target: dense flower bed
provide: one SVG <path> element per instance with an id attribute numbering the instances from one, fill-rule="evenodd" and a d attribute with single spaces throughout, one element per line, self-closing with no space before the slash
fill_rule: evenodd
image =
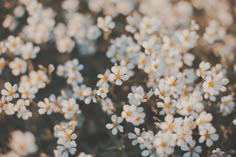
<path id="1" fill-rule="evenodd" d="M 211 157 L 227 157 L 236 155 L 235 150 L 235 131 L 236 119 L 235 115 L 236 67 L 236 21 L 236 6 L 234 0 L 189 0 L 89 0 L 2 0 L 0 4 L 0 99 L 0 157 L 23 157 L 28 156 L 53 157 L 66 157 L 70 156 L 83 157 L 135 157 L 139 156 L 148 157 L 166 157 L 171 156 L 198 157 L 202 156 Z"/>

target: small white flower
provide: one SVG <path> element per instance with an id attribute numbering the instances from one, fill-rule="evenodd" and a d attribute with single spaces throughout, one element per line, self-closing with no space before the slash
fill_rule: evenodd
<path id="1" fill-rule="evenodd" d="M 19 58 L 15 58 L 12 62 L 9 63 L 9 67 L 11 68 L 12 72 L 13 75 L 18 76 L 20 74 L 22 74 L 26 72 L 27 68 L 27 64 L 25 60 Z"/>
<path id="2" fill-rule="evenodd" d="M 129 79 L 128 71 L 126 67 L 122 66 L 118 66 L 116 65 L 111 68 L 112 73 L 109 75 L 109 79 L 110 81 L 115 83 L 115 84 L 120 86 L 120 84 L 121 86 L 123 82 L 121 81 L 125 81 Z"/>
<path id="3" fill-rule="evenodd" d="M 107 97 L 108 89 L 105 85 L 104 87 L 99 87 L 99 88 L 96 92 L 97 95 L 102 97 L 103 98 Z"/>
<path id="4" fill-rule="evenodd" d="M 12 137 L 10 143 L 10 148 L 16 152 L 21 156 L 26 156 L 30 154 L 35 153 L 37 150 L 38 149 L 36 144 L 35 143 L 35 139 L 34 135 L 30 132 L 26 132 L 24 133 L 20 131 L 16 131 L 12 132 Z"/>
<path id="5" fill-rule="evenodd" d="M 12 52 L 16 55 L 19 55 L 20 53 L 20 49 L 23 43 L 21 39 L 19 37 L 9 36 L 6 43 L 6 47 Z"/>
<path id="6" fill-rule="evenodd" d="M 5 96 L 7 101 L 10 101 L 14 99 L 19 97 L 19 94 L 17 92 L 17 84 L 14 84 L 13 86 L 8 82 L 7 81 L 4 85 L 5 89 L 2 89 L 1 92 L 2 95 Z"/>
<path id="7" fill-rule="evenodd" d="M 189 145 L 185 144 L 181 146 L 181 150 L 186 151 L 188 152 L 184 153 L 183 157 L 200 157 L 200 152 L 201 154 L 202 150 L 201 146 L 196 146 L 196 141 L 193 140 L 189 143 L 187 144 Z"/>
<path id="8" fill-rule="evenodd" d="M 79 105 L 77 104 L 75 99 L 73 98 L 68 99 L 70 100 L 63 100 L 62 103 L 62 112 L 63 112 L 66 119 L 68 119 L 72 118 L 75 114 L 80 112 L 79 109 Z"/>
<path id="9" fill-rule="evenodd" d="M 200 130 L 199 132 L 201 136 L 199 139 L 199 142 L 202 143 L 205 141 L 206 141 L 206 145 L 209 147 L 213 145 L 213 142 L 218 140 L 219 139 L 219 135 L 217 133 L 216 135 L 216 130 L 215 128 L 211 126 L 211 127 L 206 130 Z"/>
<path id="10" fill-rule="evenodd" d="M 125 131 L 123 130 L 123 126 L 120 125 L 121 122 L 122 124 L 123 118 L 121 117 L 117 117 L 116 115 L 112 115 L 111 119 L 112 121 L 112 123 L 110 123 L 106 124 L 106 128 L 108 129 L 112 129 L 112 134 L 115 135 L 116 135 L 118 131 L 121 132 Z"/>
<path id="11" fill-rule="evenodd" d="M 38 109 L 39 114 L 45 114 L 45 113 L 49 115 L 53 112 L 53 109 L 54 105 L 50 102 L 48 98 L 45 98 L 43 103 L 41 100 L 38 104 L 39 110 Z"/>
<path id="12" fill-rule="evenodd" d="M 107 32 L 111 30 L 115 27 L 115 23 L 112 21 L 112 17 L 110 16 L 106 16 L 105 18 L 99 17 L 98 16 L 97 22 L 97 26 L 105 32 Z"/>
<path id="13" fill-rule="evenodd" d="M 27 42 L 26 44 L 21 47 L 21 50 L 22 54 L 21 54 L 23 59 L 27 60 L 28 59 L 32 59 L 36 58 L 37 55 L 40 49 L 37 45 L 35 48 L 31 42 Z"/>

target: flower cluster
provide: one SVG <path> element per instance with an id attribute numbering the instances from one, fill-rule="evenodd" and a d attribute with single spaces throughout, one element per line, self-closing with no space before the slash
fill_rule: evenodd
<path id="1" fill-rule="evenodd" d="M 24 157 L 35 153 L 41 157 L 67 157 L 71 156 L 84 157 L 102 156 L 113 150 L 120 156 L 140 156 L 136 152 L 128 154 L 128 146 L 128 142 L 139 148 L 141 157 L 164 157 L 173 156 L 196 157 L 205 156 L 214 157 L 231 156 L 235 151 L 223 146 L 227 143 L 232 144 L 231 137 L 233 137 L 236 123 L 235 114 L 235 79 L 236 65 L 235 61 L 236 37 L 234 32 L 236 7 L 232 1 L 192 0 L 188 1 L 154 0 L 65 0 L 56 3 L 36 0 L 20 0 L 12 2 L 0 2 L 7 11 L 3 19 L 0 33 L 5 32 L 0 40 L 0 122 L 10 119 L 20 125 L 23 119 L 26 124 L 20 129 L 14 130 L 18 127 L 6 127 L 7 131 L 11 130 L 11 137 L 5 149 L 0 149 L 0 156 L 7 157 Z M 58 139 L 54 151 L 44 150 L 43 142 L 49 143 Z M 95 136 L 102 136 L 106 142 L 95 142 L 90 147 L 89 139 Z M 25 133 L 19 130 L 30 130 Z M 45 128 L 40 127 L 45 124 Z"/>

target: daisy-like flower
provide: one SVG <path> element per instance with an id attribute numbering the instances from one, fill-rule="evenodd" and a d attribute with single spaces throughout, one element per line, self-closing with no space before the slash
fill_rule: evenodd
<path id="1" fill-rule="evenodd" d="M 196 124 L 197 124 L 199 128 L 208 128 L 210 123 L 211 122 L 213 118 L 212 114 L 208 113 L 207 113 L 204 111 L 202 111 L 196 120 Z"/>
<path id="2" fill-rule="evenodd" d="M 75 130 L 69 129 L 64 129 L 66 130 L 59 131 L 58 134 L 58 138 L 59 138 L 57 142 L 59 144 L 61 144 L 66 143 L 66 142 L 75 140 L 77 137 L 78 136 L 74 133 L 72 132 Z"/>
<path id="3" fill-rule="evenodd" d="M 13 86 L 8 82 L 7 81 L 4 85 L 5 89 L 2 89 L 1 92 L 2 95 L 5 96 L 7 101 L 10 101 L 14 99 L 19 97 L 19 94 L 17 92 L 17 84 L 14 84 Z"/>
<path id="4" fill-rule="evenodd" d="M 178 34 L 179 41 L 180 41 L 182 46 L 186 48 L 192 48 L 196 45 L 198 37 L 198 36 L 195 31 L 184 30 Z"/>
<path id="5" fill-rule="evenodd" d="M 109 115 L 111 115 L 115 110 L 112 100 L 109 98 L 104 98 L 106 99 L 102 99 L 101 102 L 102 110 L 108 114 Z"/>
<path id="6" fill-rule="evenodd" d="M 158 108 L 162 108 L 162 110 L 160 112 L 161 115 L 167 114 L 171 114 L 175 113 L 176 109 L 175 105 L 176 103 L 176 101 L 175 100 L 171 100 L 171 98 L 169 97 L 165 97 L 164 100 L 164 102 L 157 102 L 157 104 L 156 104 Z"/>
<path id="7" fill-rule="evenodd" d="M 16 57 L 13 61 L 9 63 L 9 67 L 11 68 L 12 72 L 13 75 L 18 76 L 20 74 L 22 74 L 26 72 L 27 68 L 27 62 L 26 64 L 25 60 L 21 59 Z"/>
<path id="8" fill-rule="evenodd" d="M 232 113 L 233 110 L 235 106 L 235 102 L 233 101 L 233 97 L 230 95 L 226 96 L 225 96 L 221 98 L 220 111 L 222 112 L 223 116 L 230 115 L 228 114 Z"/>
<path id="9" fill-rule="evenodd" d="M 34 99 L 35 98 L 35 94 L 38 92 L 37 88 L 29 86 L 31 85 L 27 83 L 23 84 L 20 84 L 19 89 L 18 90 L 20 94 L 21 92 L 21 96 L 24 100 L 25 98 Z"/>
<path id="10" fill-rule="evenodd" d="M 157 18 L 152 18 L 144 17 L 141 22 L 140 27 L 141 25 L 141 30 L 143 30 L 149 34 L 151 34 L 159 30 L 160 28 L 160 22 L 155 19 Z"/>
<path id="11" fill-rule="evenodd" d="M 200 157 L 200 152 L 201 154 L 202 150 L 201 146 L 196 146 L 196 142 L 197 141 L 193 140 L 187 144 L 185 144 L 181 146 L 181 150 L 186 151 L 188 152 L 184 153 L 183 157 Z"/>
<path id="12" fill-rule="evenodd" d="M 62 144 L 64 145 L 61 145 L 57 146 L 56 150 L 54 150 L 54 153 L 55 157 L 69 157 L 69 154 L 74 155 L 77 149 L 76 150 L 77 143 L 76 145 L 75 141 L 69 141 L 64 143 Z"/>
<path id="13" fill-rule="evenodd" d="M 20 37 L 9 36 L 6 43 L 6 47 L 12 52 L 16 55 L 19 55 L 20 53 L 20 49 L 23 43 L 21 39 L 20 38 Z"/>
<path id="14" fill-rule="evenodd" d="M 179 120 L 179 118 L 174 118 L 172 114 L 171 116 L 170 114 L 165 117 L 165 122 L 162 122 L 160 125 L 160 127 L 163 131 L 172 133 L 178 129 L 176 128 L 182 125 L 182 120 Z"/>
<path id="15" fill-rule="evenodd" d="M 164 41 L 163 45 L 163 49 L 166 50 L 171 50 L 171 51 L 176 49 L 178 45 L 178 39 L 177 41 L 176 37 L 172 37 L 164 36 L 163 39 L 163 43 Z"/>
<path id="16" fill-rule="evenodd" d="M 210 68 L 211 67 L 210 63 L 202 61 L 199 65 L 199 69 L 197 69 L 196 74 L 197 72 L 197 76 L 204 78 L 207 72 Z"/>
<path id="17" fill-rule="evenodd" d="M 39 114 L 45 114 L 45 113 L 49 115 L 53 112 L 53 109 L 54 105 L 50 102 L 48 98 L 45 98 L 43 103 L 41 100 L 38 104 L 39 110 L 38 109 Z"/>
<path id="18" fill-rule="evenodd" d="M 11 149 L 15 151 L 15 152 L 21 156 L 26 156 L 30 154 L 35 153 L 37 150 L 38 149 L 36 144 L 35 143 L 35 139 L 34 135 L 30 132 L 26 132 L 24 133 L 20 131 L 13 131 L 11 135 L 11 140 L 9 145 Z"/>
<path id="19" fill-rule="evenodd" d="M 109 77 L 110 73 L 110 70 L 106 70 L 104 74 L 100 74 L 98 75 L 99 81 L 97 82 L 97 86 L 102 86 L 100 85 L 108 86 Z"/>
<path id="20" fill-rule="evenodd" d="M 87 88 L 85 91 L 85 97 L 86 97 L 84 101 L 86 105 L 87 104 L 90 104 L 91 102 L 91 101 L 95 103 L 97 102 L 96 95 L 96 90 L 92 90 L 91 88 Z"/>
<path id="21" fill-rule="evenodd" d="M 176 138 L 173 134 L 165 133 L 161 133 L 155 138 L 154 143 L 154 144 L 156 148 L 156 153 L 159 154 L 167 154 L 169 155 L 173 153 L 174 151 L 174 149 Z"/>
<path id="22" fill-rule="evenodd" d="M 97 95 L 102 97 L 103 98 L 107 97 L 108 89 L 106 86 L 101 86 L 103 87 L 99 87 L 99 88 L 96 92 Z"/>
<path id="23" fill-rule="evenodd" d="M 141 135 L 141 132 L 139 128 L 134 128 L 134 133 L 128 133 L 128 138 L 132 140 L 132 145 L 134 146 L 138 144 L 139 142 L 138 143 L 138 139 Z"/>
<path id="24" fill-rule="evenodd" d="M 30 118 L 31 116 L 32 118 L 32 112 L 27 109 L 26 107 L 30 105 L 30 101 L 29 100 L 19 99 L 18 99 L 15 106 L 14 105 L 14 109 L 17 113 L 17 117 L 19 118 L 23 118 L 21 119 L 26 120 Z"/>
<path id="25" fill-rule="evenodd" d="M 200 130 L 199 132 L 201 136 L 199 139 L 199 142 L 202 143 L 205 141 L 206 141 L 206 145 L 209 147 L 213 145 L 213 142 L 218 140 L 219 139 L 219 135 L 217 134 L 216 133 L 216 129 L 214 127 L 210 126 L 207 130 L 203 129 L 205 130 Z"/>
<path id="26" fill-rule="evenodd" d="M 129 106 L 131 105 L 124 105 L 123 108 L 122 114 L 121 114 L 123 118 L 125 118 L 128 122 L 132 122 L 134 114 L 135 114 L 137 107 L 134 105 Z"/>
<path id="27" fill-rule="evenodd" d="M 106 124 L 106 128 L 108 129 L 112 129 L 112 134 L 115 135 L 119 132 L 117 131 L 121 132 L 125 131 L 123 130 L 123 126 L 119 124 L 123 122 L 123 118 L 121 117 L 117 117 L 116 115 L 112 115 L 111 117 L 112 123 L 110 123 Z"/>
<path id="28" fill-rule="evenodd" d="M 122 66 L 118 66 L 116 65 L 111 68 L 112 73 L 109 75 L 109 79 L 110 81 L 115 83 L 115 84 L 120 86 L 121 84 L 122 86 L 123 81 L 125 81 L 129 79 L 128 71 L 126 67 Z"/>
<path id="29" fill-rule="evenodd" d="M 131 87 L 132 93 L 129 93 L 128 96 L 129 102 L 132 106 L 133 105 L 139 106 L 142 102 L 146 102 L 147 100 L 148 99 L 152 96 L 153 92 L 151 91 L 147 93 L 146 94 L 142 86 L 137 86 L 139 87 L 133 86 Z"/>
<path id="30" fill-rule="evenodd" d="M 14 115 L 15 114 L 14 105 L 13 103 L 7 103 L 5 106 L 4 110 L 7 115 Z"/>
<path id="31" fill-rule="evenodd" d="M 112 17 L 110 16 L 106 16 L 105 18 L 99 17 L 98 16 L 97 22 L 97 26 L 105 32 L 109 32 L 111 30 L 115 27 L 115 23 L 112 21 Z"/>
<path id="32" fill-rule="evenodd" d="M 36 58 L 37 55 L 40 49 L 37 45 L 35 48 L 31 42 L 27 42 L 26 44 L 21 47 L 21 51 L 22 55 L 21 53 L 23 59 L 27 60 L 28 59 L 32 59 Z"/>
<path id="33" fill-rule="evenodd" d="M 66 119 L 68 119 L 72 118 L 75 114 L 80 112 L 79 109 L 79 105 L 77 104 L 75 99 L 73 98 L 68 99 L 70 100 L 63 100 L 62 103 L 62 112 L 63 112 Z"/>
<path id="34" fill-rule="evenodd" d="M 206 76 L 205 80 L 202 85 L 203 89 L 205 93 L 204 97 L 207 98 L 211 97 L 209 98 L 214 101 L 215 99 L 215 97 L 214 96 L 219 94 L 220 90 L 221 92 L 225 92 L 226 90 L 225 84 L 226 86 L 229 82 L 229 80 L 228 79 L 223 77 L 221 73 L 220 74 L 212 76 L 208 75 L 209 76 Z"/>

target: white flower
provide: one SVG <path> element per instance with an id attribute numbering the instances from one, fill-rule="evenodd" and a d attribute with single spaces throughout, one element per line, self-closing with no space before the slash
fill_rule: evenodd
<path id="1" fill-rule="evenodd" d="M 38 104 L 39 110 L 38 109 L 39 114 L 45 114 L 45 113 L 49 115 L 53 112 L 53 109 L 54 105 L 50 102 L 48 98 L 44 98 L 44 102 L 40 101 Z"/>
<path id="2" fill-rule="evenodd" d="M 7 101 L 10 101 L 14 99 L 19 97 L 19 94 L 17 92 L 17 84 L 14 84 L 13 86 L 8 82 L 7 81 L 4 85 L 5 89 L 2 89 L 1 92 L 2 95 L 5 96 Z"/>
<path id="3" fill-rule="evenodd" d="M 27 68 L 27 64 L 25 60 L 19 58 L 15 58 L 12 62 L 9 63 L 9 67 L 11 68 L 12 72 L 13 75 L 18 76 L 20 74 L 22 74 L 26 72 Z"/>
<path id="4" fill-rule="evenodd" d="M 194 146 L 196 145 L 196 141 L 193 140 L 189 143 L 187 144 L 189 145 L 185 144 L 181 146 L 181 150 L 186 151 L 188 152 L 184 153 L 183 157 L 200 157 L 200 152 L 201 154 L 202 150 L 201 146 Z"/>
<path id="5" fill-rule="evenodd" d="M 207 114 L 204 110 L 203 113 L 202 111 L 196 120 L 196 123 L 200 129 L 202 128 L 205 129 L 203 128 L 208 128 L 210 123 L 211 122 L 213 118 L 212 114 L 208 113 Z"/>
<path id="6" fill-rule="evenodd" d="M 107 97 L 108 89 L 105 85 L 104 87 L 99 87 L 99 88 L 96 92 L 97 95 L 102 97 L 103 98 Z"/>
<path id="7" fill-rule="evenodd" d="M 141 22 L 140 24 L 141 28 L 141 30 L 144 30 L 142 31 L 149 33 L 147 34 L 151 34 L 157 31 L 159 31 L 160 27 L 160 23 L 159 20 L 158 22 L 156 18 L 152 18 L 144 17 Z"/>
<path id="8" fill-rule="evenodd" d="M 115 23 L 112 21 L 112 17 L 110 16 L 106 16 L 105 18 L 99 17 L 98 16 L 97 22 L 97 26 L 105 32 L 107 32 L 111 30 L 115 27 Z"/>
<path id="9" fill-rule="evenodd" d="M 20 131 L 13 131 L 11 137 L 12 137 L 10 143 L 10 148 L 16 152 L 21 156 L 26 156 L 30 154 L 35 153 L 37 150 L 38 149 L 36 144 L 35 143 L 35 139 L 34 135 L 30 132 L 26 132 L 24 133 Z"/>
<path id="10" fill-rule="evenodd" d="M 199 139 L 199 142 L 202 143 L 205 141 L 206 141 L 206 145 L 209 147 L 213 145 L 213 141 L 217 141 L 219 139 L 219 135 L 217 133 L 216 135 L 216 130 L 215 128 L 211 126 L 211 127 L 206 130 L 200 130 L 199 132 L 201 136 Z"/>
<path id="11" fill-rule="evenodd" d="M 61 5 L 63 9 L 69 12 L 73 12 L 77 10 L 79 6 L 79 1 L 75 0 L 64 0 Z"/>
<path id="12" fill-rule="evenodd" d="M 106 124 L 106 128 L 108 129 L 112 129 L 112 134 L 115 135 L 116 135 L 118 131 L 121 132 L 125 131 L 123 130 L 123 126 L 120 125 L 121 122 L 122 124 L 123 118 L 121 117 L 117 117 L 116 115 L 112 115 L 111 119 L 112 121 L 112 123 L 110 123 Z"/>
<path id="13" fill-rule="evenodd" d="M 14 108 L 14 104 L 11 103 L 7 103 L 5 109 L 4 110 L 7 115 L 13 115 L 15 112 Z"/>
<path id="14" fill-rule="evenodd" d="M 151 91 L 147 93 L 146 94 L 142 86 L 137 86 L 139 87 L 133 86 L 131 87 L 132 93 L 129 93 L 128 96 L 129 102 L 132 106 L 133 105 L 139 106 L 142 102 L 146 102 L 148 98 L 150 98 L 152 95 L 152 91 Z"/>
<path id="15" fill-rule="evenodd" d="M 23 42 L 22 41 L 19 37 L 9 36 L 6 43 L 6 47 L 12 52 L 16 55 L 19 55 L 20 53 L 20 49 L 22 45 Z"/>
<path id="16" fill-rule="evenodd" d="M 230 95 L 226 96 L 225 96 L 221 98 L 220 111 L 222 112 L 223 116 L 230 115 L 228 114 L 232 113 L 233 110 L 235 106 L 235 102 L 233 101 L 233 97 Z"/>
<path id="17" fill-rule="evenodd" d="M 134 146 L 139 143 L 138 140 L 138 139 L 141 135 L 140 130 L 139 128 L 134 128 L 134 132 L 136 133 L 128 133 L 128 138 L 132 140 L 132 145 Z"/>
<path id="18" fill-rule="evenodd" d="M 204 78 L 207 72 L 210 68 L 211 67 L 210 63 L 202 61 L 199 65 L 199 69 L 197 69 L 197 76 L 202 76 L 200 77 Z"/>
<path id="19" fill-rule="evenodd" d="M 208 75 L 209 76 L 206 76 L 205 80 L 202 85 L 203 89 L 205 93 L 204 97 L 206 98 L 210 97 L 211 100 L 215 100 L 214 96 L 219 94 L 220 90 L 221 92 L 225 92 L 226 90 L 225 84 L 226 86 L 229 82 L 229 80 L 228 79 L 223 77 L 221 73 L 220 74 L 212 76 Z M 211 98 L 212 97 L 214 98 Z"/>
<path id="20" fill-rule="evenodd" d="M 184 30 L 178 34 L 179 41 L 180 41 L 182 46 L 186 48 L 192 48 L 196 45 L 198 37 L 198 36 L 195 31 Z"/>
<path id="21" fill-rule="evenodd" d="M 21 54 L 23 59 L 27 60 L 28 59 L 32 59 L 36 58 L 37 55 L 40 50 L 40 49 L 37 45 L 35 48 L 31 42 L 27 42 L 26 44 L 21 47 L 21 50 L 22 54 Z"/>
<path id="22" fill-rule="evenodd" d="M 77 104 L 75 99 L 73 98 L 68 99 L 70 100 L 63 100 L 62 103 L 62 112 L 63 112 L 66 119 L 70 119 L 71 118 L 77 113 L 79 113 L 79 105 Z"/>
<path id="23" fill-rule="evenodd" d="M 133 119 L 133 117 L 136 111 L 137 107 L 134 105 L 129 106 L 131 105 L 125 105 L 123 106 L 122 117 L 124 118 L 129 122 L 131 122 Z"/>
<path id="24" fill-rule="evenodd" d="M 57 146 L 57 148 L 54 152 L 55 157 L 69 157 L 69 154 L 73 155 L 74 153 L 75 155 L 76 149 L 77 143 L 76 145 L 75 141 L 69 141 L 64 143 L 62 144 L 64 145 L 61 145 Z"/>
<path id="25" fill-rule="evenodd" d="M 33 87 L 30 86 L 30 84 L 24 83 L 25 84 L 20 84 L 19 89 L 18 90 L 20 94 L 21 92 L 21 97 L 25 99 L 25 98 L 34 99 L 35 98 L 35 94 L 38 92 L 37 88 Z"/>
<path id="26" fill-rule="evenodd" d="M 175 105 L 176 103 L 176 101 L 175 100 L 171 100 L 171 98 L 169 97 L 165 97 L 164 100 L 164 102 L 157 102 L 156 106 L 159 108 L 162 108 L 161 112 L 160 110 L 160 115 L 168 114 L 172 114 L 175 113 L 176 109 Z"/>
<path id="27" fill-rule="evenodd" d="M 109 80 L 110 70 L 106 70 L 104 74 L 99 74 L 98 76 L 99 80 L 96 85 L 99 86 L 103 86 L 101 85 L 108 86 L 109 86 L 108 83 Z"/>
<path id="28" fill-rule="evenodd" d="M 122 81 L 125 81 L 129 79 L 128 71 L 126 67 L 122 66 L 118 66 L 116 65 L 111 68 L 112 73 L 109 75 L 109 79 L 110 81 L 115 83 L 115 84 L 120 86 L 121 84 L 122 86 Z"/>
<path id="29" fill-rule="evenodd" d="M 169 155 L 173 153 L 174 151 L 175 142 L 176 138 L 173 134 L 166 133 L 162 133 L 160 134 L 155 138 L 154 143 L 154 144 L 156 148 L 156 153 L 159 154 L 167 154 Z"/>
<path id="30" fill-rule="evenodd" d="M 59 138 L 57 142 L 59 144 L 63 144 L 69 141 L 74 141 L 77 137 L 77 136 L 74 132 L 73 134 L 73 130 L 69 129 L 64 129 L 66 130 L 59 131 L 58 134 L 58 138 Z"/>

